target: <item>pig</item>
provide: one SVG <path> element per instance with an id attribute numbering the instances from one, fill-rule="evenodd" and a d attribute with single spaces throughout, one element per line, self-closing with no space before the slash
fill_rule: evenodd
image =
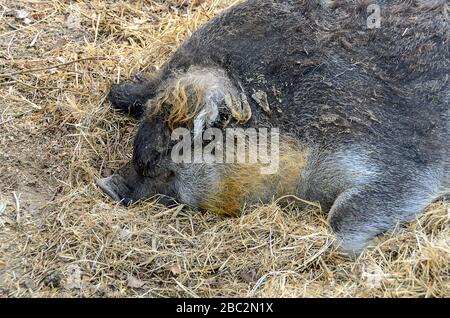
<path id="1" fill-rule="evenodd" d="M 447 1 L 416 0 L 400 1 L 247 0 L 230 7 L 198 28 L 172 55 L 157 72 L 112 85 L 108 97 L 114 107 L 128 113 L 139 120 L 131 161 L 110 176 L 97 181 L 98 186 L 113 199 L 126 204 L 159 195 L 163 204 L 182 203 L 196 209 L 227 216 L 238 216 L 244 206 L 287 196 L 318 203 L 327 214 L 328 223 L 342 252 L 357 255 L 378 235 L 395 227 L 398 223 L 412 220 L 433 201 L 449 193 L 450 108 L 449 9 Z M 188 162 L 174 160 L 173 153 L 178 140 L 172 134 L 181 127 L 191 133 L 191 143 L 207 144 L 206 131 L 213 128 L 224 133 L 230 129 L 278 129 L 278 167 L 274 173 L 261 173 L 262 162 L 242 163 L 208 160 Z M 250 150 L 250 142 L 244 142 L 245 150 Z"/>

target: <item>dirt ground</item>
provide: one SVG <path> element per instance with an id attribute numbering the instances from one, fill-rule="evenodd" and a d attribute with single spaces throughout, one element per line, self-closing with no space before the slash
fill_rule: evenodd
<path id="1" fill-rule="evenodd" d="M 95 178 L 108 175 L 130 157 L 132 137 L 136 124 L 132 119 L 111 110 L 105 96 L 111 83 L 131 77 L 136 71 L 149 72 L 159 66 L 196 27 L 233 2 L 228 0 L 85 1 L 5 0 L 0 5 L 0 297 L 246 297 L 450 297 L 450 203 L 440 201 L 434 204 L 417 220 L 377 239 L 373 246 L 356 259 L 346 258 L 330 246 L 333 239 L 326 226 L 326 215 L 316 207 L 300 210 L 293 205 L 281 209 L 276 203 L 247 207 L 239 219 L 222 218 L 180 208 L 167 209 L 149 200 L 125 208 L 110 201 L 94 184 Z"/>

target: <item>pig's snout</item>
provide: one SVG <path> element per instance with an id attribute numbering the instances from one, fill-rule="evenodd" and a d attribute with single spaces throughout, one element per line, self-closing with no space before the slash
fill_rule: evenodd
<path id="1" fill-rule="evenodd" d="M 128 189 L 123 189 L 126 188 L 125 183 L 123 179 L 120 175 L 114 174 L 113 175 L 103 178 L 97 180 L 96 183 L 98 187 L 115 201 L 120 201 L 122 204 L 127 205 L 131 204 L 131 199 L 126 196 Z"/>

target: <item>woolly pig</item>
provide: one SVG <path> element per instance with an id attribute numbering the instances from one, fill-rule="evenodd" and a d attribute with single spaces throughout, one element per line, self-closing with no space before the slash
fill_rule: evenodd
<path id="1" fill-rule="evenodd" d="M 328 214 L 328 221 L 342 250 L 348 253 L 359 253 L 374 236 L 394 227 L 399 222 L 411 220 L 434 200 L 448 192 L 450 163 L 449 154 L 450 145 L 449 28 L 448 5 L 446 1 L 379 1 L 375 4 L 366 1 L 268 0 L 247 0 L 229 8 L 203 25 L 186 40 L 156 74 L 111 86 L 109 97 L 111 104 L 139 119 L 140 124 L 135 137 L 132 161 L 110 176 L 96 182 L 112 198 L 127 204 L 159 194 L 168 205 L 171 198 L 192 207 L 224 215 L 238 215 L 243 205 L 268 201 L 287 195 L 318 202 Z M 182 127 L 191 132 L 190 142 L 204 145 L 214 143 L 203 135 L 209 128 L 219 129 L 225 137 L 227 129 L 235 128 L 279 131 L 277 160 L 279 165 L 274 173 L 262 173 L 260 161 L 248 163 L 203 160 L 190 162 L 173 160 L 173 150 L 179 140 L 173 140 L 173 131 Z M 245 150 L 251 149 L 250 142 L 245 141 Z M 276 150 L 274 145 L 269 146 L 268 152 Z M 217 147 L 211 154 L 220 153 Z"/>

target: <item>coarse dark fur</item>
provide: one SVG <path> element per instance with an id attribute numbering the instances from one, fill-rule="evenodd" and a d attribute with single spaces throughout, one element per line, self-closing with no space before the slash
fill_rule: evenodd
<path id="1" fill-rule="evenodd" d="M 328 219 L 343 251 L 358 252 L 376 235 L 395 226 L 399 222 L 411 220 L 431 202 L 449 191 L 450 177 L 450 55 L 449 50 L 450 38 L 449 9 L 446 1 L 378 1 L 381 11 L 381 28 L 367 28 L 367 7 L 374 1 L 335 1 L 331 3 L 309 0 L 248 0 L 229 8 L 202 26 L 185 41 L 157 74 L 150 78 L 112 86 L 109 97 L 115 107 L 128 111 L 142 120 L 135 139 L 132 163 L 112 176 L 99 181 L 99 185 L 115 199 L 130 202 L 159 193 L 195 207 L 210 209 L 223 214 L 236 214 L 236 206 L 246 201 L 266 201 L 277 195 L 293 194 L 304 199 L 318 201 L 329 214 Z M 278 127 L 282 135 L 297 141 L 300 146 L 289 158 L 298 158 L 297 170 L 289 163 L 277 180 L 279 185 L 289 184 L 274 192 L 262 178 L 242 177 L 253 173 L 241 173 L 239 165 L 234 166 L 235 173 L 224 173 L 224 165 L 198 164 L 175 164 L 170 161 L 170 130 L 178 126 L 192 127 L 192 122 L 204 109 L 218 106 L 219 117 L 207 118 L 207 126 Z M 241 190 L 251 185 L 252 180 L 259 180 L 254 194 Z M 251 113 L 243 111 L 247 104 Z M 233 200 L 241 195 L 243 200 Z"/>

